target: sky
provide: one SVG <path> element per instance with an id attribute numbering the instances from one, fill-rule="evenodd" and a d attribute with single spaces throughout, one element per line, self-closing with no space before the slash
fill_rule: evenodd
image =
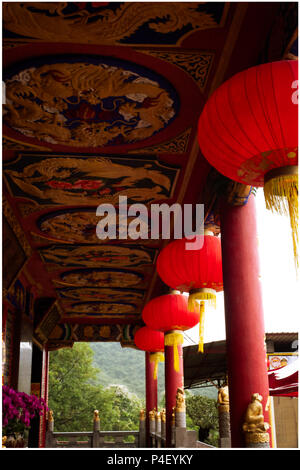
<path id="1" fill-rule="evenodd" d="M 293 248 L 289 218 L 275 214 L 265 208 L 263 189 L 259 187 L 255 197 L 256 201 L 258 246 L 260 259 L 261 281 L 263 300 L 265 333 L 282 332 L 298 332 L 300 323 L 300 305 L 299 301 L 300 287 L 299 279 L 297 280 L 293 254 Z M 226 336 L 225 331 L 224 302 L 223 293 L 217 293 L 217 309 L 206 307 L 204 342 L 223 340 Z M 185 333 L 185 346 L 192 344 L 189 338 L 194 342 L 198 343 L 199 327 L 197 326 Z M 300 271 L 298 277 L 300 278 Z"/>

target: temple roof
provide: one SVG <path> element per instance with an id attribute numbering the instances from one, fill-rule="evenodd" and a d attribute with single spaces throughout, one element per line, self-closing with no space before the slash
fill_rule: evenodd
<path id="1" fill-rule="evenodd" d="M 120 341 L 122 345 L 132 346 L 134 333 L 142 325 L 141 314 L 146 301 L 162 293 L 164 286 L 156 274 L 155 264 L 158 253 L 168 240 L 98 240 L 96 208 L 103 203 L 112 204 L 118 213 L 119 196 L 127 196 L 128 204 L 141 203 L 150 208 L 153 203 L 205 203 L 205 216 L 215 231 L 219 230 L 216 207 L 217 189 L 225 183 L 201 155 L 197 141 L 197 122 L 204 104 L 213 91 L 225 80 L 239 71 L 262 62 L 281 59 L 288 52 L 295 37 L 297 3 L 267 3 L 256 4 L 237 2 L 85 2 L 3 2 L 3 79 L 5 83 L 5 104 L 3 125 L 4 261 L 3 281 L 6 300 L 12 304 L 25 303 L 34 322 L 36 343 L 53 349 L 80 341 Z M 21 292 L 29 293 L 29 306 Z"/>

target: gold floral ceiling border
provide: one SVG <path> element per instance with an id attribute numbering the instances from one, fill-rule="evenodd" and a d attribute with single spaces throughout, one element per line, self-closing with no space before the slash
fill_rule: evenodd
<path id="1" fill-rule="evenodd" d="M 206 51 L 188 50 L 166 51 L 159 49 L 150 49 L 152 50 L 139 49 L 139 52 L 150 55 L 158 59 L 166 61 L 178 67 L 189 75 L 199 87 L 202 92 L 204 91 L 215 55 L 213 52 Z"/>
<path id="2" fill-rule="evenodd" d="M 4 150 L 8 150 L 31 151 L 37 151 L 37 150 L 45 152 L 52 152 L 52 149 L 48 148 L 49 147 L 35 145 L 30 143 L 31 144 L 21 141 L 17 140 L 7 136 L 3 136 L 2 143 L 3 148 Z"/>
<path id="3" fill-rule="evenodd" d="M 143 325 L 139 324 L 132 325 L 110 324 L 95 325 L 86 323 L 81 324 L 77 323 L 73 324 L 61 323 L 56 325 L 49 336 L 47 345 L 52 349 L 52 345 L 56 347 L 65 343 L 69 345 L 74 342 L 86 341 L 91 342 L 111 341 L 120 342 L 123 346 L 133 344 L 134 336 L 135 332 Z"/>
<path id="4" fill-rule="evenodd" d="M 27 257 L 30 257 L 32 253 L 32 249 L 25 235 L 25 234 L 16 217 L 5 196 L 3 198 L 3 213 L 16 236 Z"/>
<path id="5" fill-rule="evenodd" d="M 188 128 L 183 132 L 175 138 L 158 145 L 149 147 L 144 147 L 142 150 L 143 152 L 149 154 L 167 154 L 165 153 L 174 154 L 185 154 L 187 151 L 192 128 Z M 141 149 L 136 149 L 138 150 L 128 151 L 129 154 L 141 154 Z"/>
<path id="6" fill-rule="evenodd" d="M 43 318 L 42 320 L 36 328 L 34 332 L 35 339 L 37 343 L 43 345 L 47 342 L 49 337 L 61 319 L 63 315 L 63 313 L 58 303 L 59 302 L 55 302 Z"/>

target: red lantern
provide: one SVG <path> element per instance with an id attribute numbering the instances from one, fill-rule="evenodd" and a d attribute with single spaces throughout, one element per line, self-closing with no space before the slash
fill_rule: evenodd
<path id="1" fill-rule="evenodd" d="M 188 301 L 185 296 L 177 294 L 168 294 L 152 299 L 144 308 L 142 314 L 143 320 L 149 328 L 158 330 L 158 331 L 166 333 L 165 338 L 165 346 L 173 346 L 174 350 L 174 369 L 179 372 L 179 367 L 178 344 L 183 344 L 183 335 L 176 330 L 184 331 L 193 327 L 198 323 L 199 317 L 197 313 L 188 310 Z"/>
<path id="2" fill-rule="evenodd" d="M 135 334 L 134 338 L 134 342 L 138 349 L 151 353 L 149 358 L 150 362 L 155 362 L 153 377 L 155 381 L 157 378 L 158 362 L 164 362 L 164 335 L 160 331 L 156 331 L 147 327 L 141 327 Z"/>
<path id="3" fill-rule="evenodd" d="M 154 330 L 147 327 L 141 327 L 135 334 L 134 338 L 134 342 L 137 348 L 149 352 L 160 352 L 164 351 L 164 335 L 159 331 Z"/>
<path id="4" fill-rule="evenodd" d="M 142 314 L 143 320 L 149 328 L 157 330 L 161 332 L 165 332 L 173 330 L 179 330 L 184 331 L 193 327 L 198 323 L 199 319 L 198 315 L 188 310 L 188 300 L 185 296 L 177 294 L 168 294 L 152 299 L 144 308 Z"/>
<path id="5" fill-rule="evenodd" d="M 258 187 L 264 186 L 264 190 L 267 208 L 282 213 L 289 213 L 292 227 L 295 257 L 297 262 L 298 185 L 298 61 L 279 61 L 253 67 L 235 75 L 218 88 L 212 95 L 206 104 L 199 120 L 198 131 L 199 145 L 204 156 L 220 173 L 237 182 Z"/>
<path id="6" fill-rule="evenodd" d="M 172 288 L 180 291 L 189 293 L 188 305 L 188 309 L 198 313 L 199 327 L 199 351 L 203 352 L 204 305 L 204 301 L 210 301 L 215 307 L 216 301 L 216 292 L 223 291 L 221 243 L 219 238 L 209 234 L 205 234 L 203 240 L 203 245 L 201 249 L 187 249 L 187 244 L 192 240 L 182 239 L 176 240 L 168 244 L 160 253 L 157 260 L 157 272 L 165 284 Z M 200 235 L 196 237 L 201 242 Z M 198 302 L 200 301 L 200 309 Z"/>

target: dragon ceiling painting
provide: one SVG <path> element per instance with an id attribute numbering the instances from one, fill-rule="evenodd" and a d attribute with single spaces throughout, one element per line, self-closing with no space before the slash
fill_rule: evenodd
<path id="1" fill-rule="evenodd" d="M 149 207 L 154 203 L 205 203 L 206 223 L 217 231 L 216 183 L 219 179 L 200 153 L 196 136 L 198 119 L 204 103 L 217 86 L 236 72 L 260 62 L 281 59 L 288 51 L 296 29 L 291 20 L 294 4 L 262 3 L 260 18 L 250 3 L 192 2 L 3 2 L 3 78 L 5 85 L 5 100 L 3 118 L 3 163 L 4 301 L 11 306 L 23 304 L 30 320 L 34 322 L 34 333 L 37 344 L 53 349 L 70 345 L 75 341 L 119 341 L 124 346 L 133 346 L 134 331 L 142 326 L 141 313 L 146 301 L 163 292 L 164 287 L 156 275 L 155 264 L 158 253 L 167 240 L 99 240 L 96 235 L 96 207 L 103 203 L 113 204 L 118 212 L 119 196 L 127 196 L 129 204 L 141 203 Z M 248 189 L 238 188 L 243 196 Z M 247 46 L 251 37 L 251 51 Z M 40 305 L 36 316 L 35 305 Z"/>

